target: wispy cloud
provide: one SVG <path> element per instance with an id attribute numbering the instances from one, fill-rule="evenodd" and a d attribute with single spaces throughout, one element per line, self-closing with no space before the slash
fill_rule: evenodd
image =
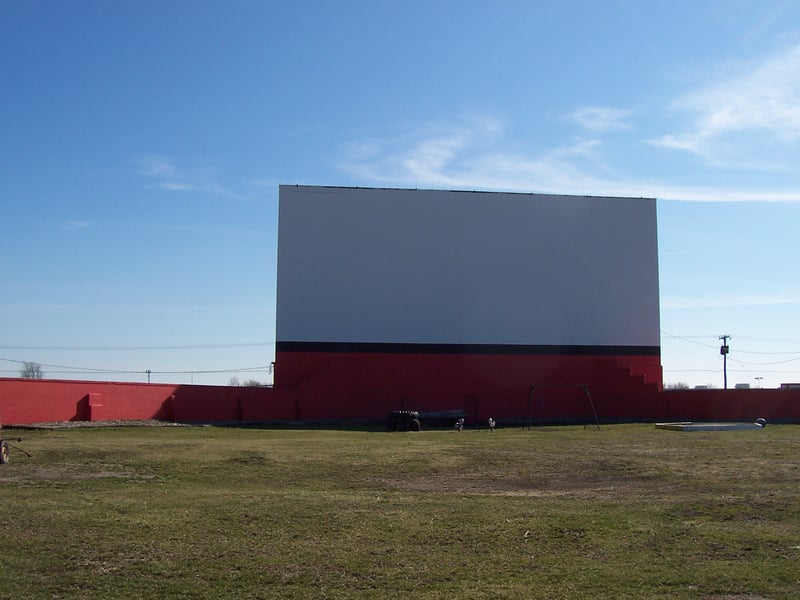
<path id="1" fill-rule="evenodd" d="M 656 146 L 693 153 L 715 163 L 738 163 L 756 159 L 755 152 L 761 152 L 766 141 L 772 145 L 793 146 L 800 138 L 800 45 L 794 45 L 757 63 L 740 66 L 720 80 L 686 93 L 672 103 L 672 109 L 679 114 L 689 114 L 691 121 L 689 125 L 675 132 L 666 134 L 650 141 Z M 747 156 L 747 147 L 755 151 Z M 747 141 L 743 143 L 742 135 L 747 135 Z"/>
<path id="2" fill-rule="evenodd" d="M 24 311 L 58 312 L 97 314 L 101 313 L 124 314 L 137 314 L 142 313 L 191 315 L 196 314 L 234 314 L 238 315 L 247 314 L 274 314 L 274 300 L 267 299 L 262 303 L 242 304 L 206 305 L 194 305 L 182 303 L 171 304 L 161 303 L 156 304 L 134 303 L 129 304 L 121 303 L 109 303 L 95 304 L 75 302 L 35 301 L 20 302 L 14 301 L 0 303 L 0 310 L 20 313 Z"/>
<path id="3" fill-rule="evenodd" d="M 499 120 L 489 117 L 472 117 L 461 122 L 427 126 L 395 138 L 358 140 L 345 149 L 345 159 L 340 166 L 353 175 L 373 182 L 418 186 L 509 190 L 543 190 L 555 188 L 588 189 L 595 181 L 576 167 L 575 162 L 596 160 L 595 148 L 600 144 L 595 140 L 583 140 L 532 155 L 510 148 L 511 144 L 507 142 L 505 125 Z"/>
<path id="4" fill-rule="evenodd" d="M 240 196 L 228 188 L 220 184 L 214 179 L 213 174 L 201 169 L 186 169 L 180 168 L 169 158 L 156 155 L 142 157 L 137 160 L 140 175 L 144 176 L 148 182 L 148 187 L 179 193 L 191 192 L 217 195 L 232 198 L 239 198 Z"/>
<path id="5" fill-rule="evenodd" d="M 67 222 L 66 225 L 67 229 L 74 231 L 83 230 L 88 228 L 92 225 L 89 221 L 77 219 L 74 219 Z"/>
<path id="6" fill-rule="evenodd" d="M 167 178 L 176 176 L 177 170 L 173 164 L 166 158 L 158 156 L 148 156 L 140 159 L 141 173 L 145 176 Z"/>
<path id="7" fill-rule="evenodd" d="M 661 298 L 661 308 L 667 310 L 722 308 L 732 308 L 762 306 L 771 306 L 791 304 L 800 304 L 800 294 L 784 294 L 767 295 L 733 296 L 718 295 L 713 297 L 696 297 L 666 296 Z"/>
<path id="8" fill-rule="evenodd" d="M 607 165 L 603 156 L 605 144 L 597 139 L 575 140 L 565 145 L 530 151 L 510 141 L 506 124 L 489 116 L 452 123 L 422 127 L 413 132 L 394 137 L 357 140 L 344 149 L 341 168 L 362 181 L 385 185 L 557 193 L 569 194 L 650 197 L 668 200 L 707 202 L 758 201 L 781 202 L 800 202 L 800 189 L 748 188 L 730 185 L 687 185 L 641 178 L 616 171 Z"/>
<path id="9" fill-rule="evenodd" d="M 619 130 L 630 129 L 632 126 L 628 120 L 634 112 L 630 110 L 608 107 L 587 106 L 579 109 L 568 115 L 568 118 L 585 128 L 598 133 Z"/>
<path id="10" fill-rule="evenodd" d="M 166 232 L 175 232 L 195 234 L 224 235 L 262 235 L 264 230 L 257 227 L 227 227 L 186 224 L 171 224 L 159 222 L 148 223 L 144 222 L 108 222 L 94 221 L 92 222 L 81 222 L 80 227 L 74 227 L 71 222 L 66 225 L 75 230 L 91 228 L 105 230 L 159 231 Z"/>
<path id="11" fill-rule="evenodd" d="M 474 117 L 459 123 L 428 124 L 413 132 L 407 132 L 395 138 L 357 140 L 345 149 L 345 159 L 342 165 L 344 169 L 359 176 L 375 181 L 438 186 L 453 186 L 462 185 L 470 178 L 465 171 L 471 166 L 475 166 L 473 159 L 491 152 L 492 145 L 503 133 L 503 124 L 498 120 L 487 117 Z"/>

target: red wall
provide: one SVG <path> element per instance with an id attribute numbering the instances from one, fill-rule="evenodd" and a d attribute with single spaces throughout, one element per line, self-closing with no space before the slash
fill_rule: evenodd
<path id="1" fill-rule="evenodd" d="M 709 421 L 716 420 L 751 421 L 762 417 L 771 422 L 800 422 L 800 390 L 764 389 L 725 390 L 712 389 L 710 390 L 672 390 L 663 392 L 659 398 L 659 410 L 666 420 L 678 421 L 701 420 Z"/>
<path id="2" fill-rule="evenodd" d="M 0 379 L 0 419 L 5 423 L 24 423 L 77 420 L 134 419 L 169 419 L 167 401 L 177 387 L 170 385 L 46 380 Z"/>
<path id="3" fill-rule="evenodd" d="M 311 420 L 345 418 L 383 418 L 389 410 L 408 408 L 424 411 L 464 409 L 469 415 L 468 421 L 483 421 L 488 418 L 518 420 L 529 416 L 540 421 L 591 418 L 591 405 L 587 400 L 584 390 L 574 384 L 587 384 L 599 417 L 609 419 L 643 419 L 653 414 L 661 380 L 660 360 L 658 356 L 505 354 L 453 354 L 342 352 L 297 352 L 279 351 L 276 366 L 276 387 L 296 389 L 300 398 L 315 401 L 302 403 L 300 418 Z M 531 384 L 548 385 L 537 390 L 529 400 Z"/>
<path id="4" fill-rule="evenodd" d="M 20 379 L 0 378 L 0 423 L 13 424 L 78 420 L 82 421 L 155 419 L 168 421 L 195 422 L 284 421 L 295 419 L 296 401 L 294 393 L 262 388 L 180 385 Z"/>
<path id="5" fill-rule="evenodd" d="M 472 421 L 483 421 L 489 417 L 525 422 L 530 415 L 534 422 L 593 419 L 583 390 L 578 386 L 539 387 L 531 398 L 529 386 L 518 383 L 529 380 L 523 362 L 500 369 L 499 364 L 487 359 L 472 377 L 460 382 L 441 377 L 436 367 L 413 361 L 392 361 L 392 365 L 366 364 L 362 373 L 354 373 L 355 365 L 347 361 L 341 365 L 332 364 L 326 374 L 283 389 L 44 380 L 0 379 L 0 423 L 13 424 L 76 420 L 124 420 L 155 419 L 183 422 L 281 422 L 300 420 L 384 419 L 388 411 L 402 407 L 423 410 L 465 409 Z M 692 390 L 659 392 L 657 387 L 629 374 L 627 384 L 623 377 L 604 385 L 598 380 L 589 390 L 601 421 L 752 420 L 763 417 L 771 422 L 800 422 L 800 390 Z M 450 357 L 458 372 L 474 361 Z M 554 369 L 552 382 L 562 383 L 563 374 Z M 381 376 L 386 376 L 393 387 L 383 386 Z M 511 379 L 518 369 L 517 384 Z"/>

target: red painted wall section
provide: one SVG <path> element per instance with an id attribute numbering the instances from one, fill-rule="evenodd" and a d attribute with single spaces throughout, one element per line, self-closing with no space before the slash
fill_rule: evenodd
<path id="1" fill-rule="evenodd" d="M 296 393 L 263 388 L 122 383 L 79 381 L 35 380 L 0 378 L 0 423 L 19 424 L 59 421 L 135 420 L 154 419 L 169 421 L 190 422 L 293 421 L 299 411 Z"/>
<path id="2" fill-rule="evenodd" d="M 672 390 L 663 392 L 660 399 L 665 420 L 679 421 L 702 420 L 706 421 L 721 420 L 752 421 L 758 418 L 764 418 L 769 422 L 800 422 L 800 390 L 769 389 L 729 390 L 713 389 L 711 390 Z"/>
<path id="3" fill-rule="evenodd" d="M 475 423 L 490 418 L 523 421 L 530 416 L 534 422 L 573 420 L 586 422 L 594 417 L 582 387 L 573 385 L 552 385 L 569 383 L 560 367 L 544 361 L 538 374 L 540 385 L 531 397 L 528 377 L 532 372 L 523 359 L 516 367 L 492 357 L 477 363 L 470 357 L 452 357 L 437 366 L 399 354 L 396 360 L 367 363 L 368 371 L 359 370 L 357 361 L 339 361 L 329 355 L 313 377 L 292 388 L 253 388 L 71 381 L 0 379 L 0 423 L 15 424 L 76 420 L 128 420 L 151 419 L 185 422 L 272 422 L 365 419 L 383 420 L 390 409 L 407 408 L 422 410 L 464 409 Z M 771 422 L 800 423 L 800 390 L 681 390 L 658 392 L 659 385 L 647 382 L 643 375 L 630 376 L 631 367 L 605 362 L 583 365 L 582 376 L 602 373 L 604 378 L 586 379 L 599 418 L 603 420 L 724 421 L 764 418 Z M 444 371 L 446 364 L 456 370 Z"/>
<path id="4" fill-rule="evenodd" d="M 276 363 L 276 386 L 280 389 L 295 389 L 302 401 L 300 418 L 310 420 L 372 418 L 382 418 L 389 411 L 403 408 L 427 411 L 460 409 L 468 412 L 470 420 L 481 421 L 488 418 L 515 419 L 531 416 L 544 421 L 558 419 L 583 419 L 591 406 L 583 389 L 574 384 L 587 384 L 599 418 L 638 419 L 653 415 L 661 385 L 661 364 L 658 356 L 637 356 L 425 354 L 279 352 Z M 535 392 L 534 402 L 529 401 L 531 384 L 563 387 L 540 387 Z"/>
<path id="5" fill-rule="evenodd" d="M 168 419 L 164 401 L 176 390 L 174 385 L 155 385 L 128 383 L 11 379 L 0 379 L 0 420 L 5 423 L 15 423 L 20 424 L 41 422 L 79 420 L 83 421 L 117 419 Z"/>
<path id="6" fill-rule="evenodd" d="M 205 386 L 182 385 L 177 387 L 170 403 L 172 419 L 181 422 L 238 422 L 271 421 L 290 421 L 295 419 L 296 406 L 296 394 L 269 388 Z"/>

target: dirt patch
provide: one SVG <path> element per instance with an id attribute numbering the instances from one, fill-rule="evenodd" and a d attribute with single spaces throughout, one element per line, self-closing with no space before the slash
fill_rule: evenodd
<path id="1" fill-rule="evenodd" d="M 422 477 L 411 479 L 383 479 L 379 482 L 386 487 L 413 492 L 446 494 L 459 493 L 473 495 L 517 496 L 540 497 L 581 496 L 593 496 L 613 494 L 637 495 L 651 492 L 659 485 L 645 478 L 629 477 L 585 478 L 571 478 L 567 477 L 551 479 L 531 480 L 508 478 L 456 477 Z"/>
<path id="2" fill-rule="evenodd" d="M 722 595 L 705 596 L 705 600 L 769 600 L 769 598 L 763 596 L 750 594 L 724 594 Z"/>
<path id="3" fill-rule="evenodd" d="M 27 466 L 23 468 L 5 467 L 0 471 L 0 482 L 26 482 L 30 483 L 45 482 L 70 482 L 113 478 L 140 481 L 154 479 L 153 476 L 140 474 L 128 471 L 116 471 L 105 469 L 89 471 L 82 471 L 73 469 L 49 466 Z"/>
<path id="4" fill-rule="evenodd" d="M 88 428 L 111 427 L 186 427 L 191 425 L 173 422 L 154 420 L 105 420 L 103 421 L 71 421 L 45 422 L 29 424 L 15 425 L 5 425 L 4 430 L 44 430 Z"/>

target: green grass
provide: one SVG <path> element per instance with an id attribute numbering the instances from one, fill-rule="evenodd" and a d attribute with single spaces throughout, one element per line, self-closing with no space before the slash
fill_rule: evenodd
<path id="1" fill-rule="evenodd" d="M 0 598 L 384 598 L 388 597 L 443 598 L 796 598 L 800 577 L 800 427 L 772 425 L 761 431 L 683 433 L 655 430 L 651 425 L 607 426 L 600 431 L 573 427 L 487 431 L 425 431 L 420 433 L 212 428 L 105 428 L 24 432 L 23 446 L 34 455 L 30 459 L 12 450 L 13 463 L 0 467 L 3 523 L 0 527 Z"/>

